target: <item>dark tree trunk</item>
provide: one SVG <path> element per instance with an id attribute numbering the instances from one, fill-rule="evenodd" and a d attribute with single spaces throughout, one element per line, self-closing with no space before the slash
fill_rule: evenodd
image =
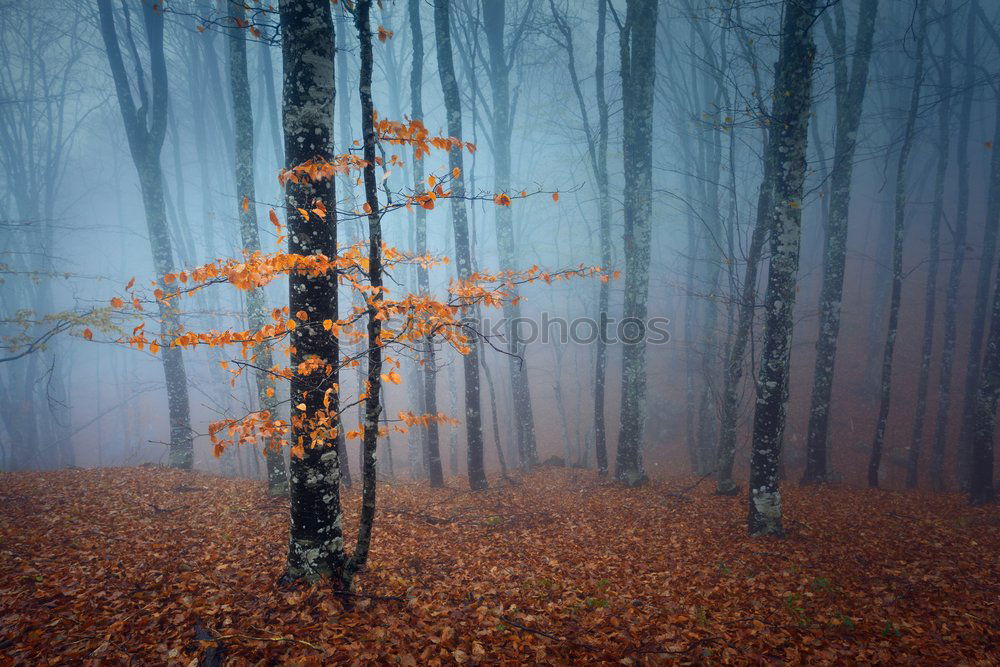
<path id="1" fill-rule="evenodd" d="M 261 251 L 256 210 L 254 180 L 254 147 L 253 118 L 247 69 L 245 7 L 242 0 L 229 0 L 230 17 L 233 24 L 229 29 L 229 56 L 231 95 L 233 101 L 235 136 L 235 151 L 236 199 L 238 203 L 241 241 L 246 252 L 252 253 Z M 273 496 L 288 495 L 288 484 L 284 458 L 279 442 L 268 442 L 266 446 L 268 493 Z M 275 382 L 269 370 L 258 370 L 255 374 L 257 394 L 260 408 L 269 413 L 271 419 L 276 418 L 278 402 L 274 392 Z M 259 286 L 248 291 L 246 302 L 246 317 L 251 330 L 259 331 L 267 324 L 266 303 L 263 291 Z M 255 365 L 261 369 L 270 369 L 273 363 L 270 346 L 264 344 L 254 347 Z"/>
<path id="2" fill-rule="evenodd" d="M 621 416 L 615 475 L 617 479 L 629 485 L 642 484 L 646 478 L 642 462 L 642 442 L 646 400 L 645 334 L 649 277 L 650 242 L 652 215 L 652 123 L 656 33 L 658 4 L 656 0 L 628 0 L 626 17 L 620 40 L 623 105 L 624 209 L 624 251 L 626 260 L 624 293 L 623 322 L 631 322 L 637 326 L 633 333 L 639 340 L 623 341 Z"/>
<path id="3" fill-rule="evenodd" d="M 930 224 L 928 270 L 925 293 L 923 338 L 913 431 L 907 458 L 906 486 L 915 489 L 918 483 L 919 460 L 922 448 L 932 364 L 937 300 L 937 288 L 940 258 L 940 234 L 944 203 L 944 189 L 950 154 L 951 99 L 952 95 L 950 46 L 952 41 L 952 29 L 951 20 L 952 8 L 950 0 L 945 7 L 941 25 L 945 35 L 945 55 L 938 64 L 939 71 L 938 90 L 940 101 L 938 111 L 938 132 L 937 157 L 933 190 L 933 200 Z"/>
<path id="4" fill-rule="evenodd" d="M 328 375 L 318 372 L 309 375 L 293 374 L 291 381 L 291 406 L 305 406 L 292 417 L 292 446 L 304 446 L 302 456 L 292 456 L 290 468 L 290 537 L 285 579 L 340 579 L 346 572 L 340 502 L 340 468 L 335 435 L 315 439 L 309 419 L 329 410 L 333 429 L 339 426 L 336 371 Z M 280 10 L 284 72 L 282 110 L 286 167 L 291 168 L 312 160 L 329 161 L 333 158 L 334 72 L 333 25 L 329 0 L 282 0 Z M 292 318 L 300 311 L 307 313 L 307 321 L 294 328 L 291 335 L 291 368 L 296 368 L 305 359 L 316 358 L 336 369 L 338 362 L 338 340 L 319 325 L 326 319 L 337 320 L 337 279 L 333 273 L 313 277 L 293 270 L 289 278 L 289 307 Z M 334 181 L 302 179 L 300 183 L 287 182 L 285 195 L 290 253 L 306 255 L 321 254 L 331 258 L 337 255 L 335 218 L 336 198 Z M 317 199 L 325 204 L 328 220 L 307 219 L 298 211 L 314 208 Z"/>
<path id="5" fill-rule="evenodd" d="M 420 18 L 420 0 L 408 0 L 409 20 L 411 29 L 413 54 L 410 84 L 412 118 L 423 119 L 422 98 L 422 72 L 424 56 L 423 36 Z M 437 412 L 436 360 L 433 340 L 429 337 L 423 346 L 422 369 L 422 387 L 424 411 L 435 416 Z M 427 448 L 426 461 L 431 486 L 436 488 L 444 486 L 443 472 L 440 451 L 440 431 L 438 423 L 432 418 L 427 426 L 426 443 Z M 416 254 L 422 256 L 427 254 L 427 227 L 426 210 L 419 205 L 416 209 Z M 429 275 L 427 267 L 418 263 L 417 268 L 418 293 L 422 296 L 429 295 Z M 424 187 L 424 171 L 422 158 L 413 158 L 414 189 L 420 192 Z"/>
<path id="6" fill-rule="evenodd" d="M 879 484 L 879 472 L 885 434 L 891 399 L 892 364 L 897 333 L 903 276 L 902 260 L 906 207 L 906 170 L 915 134 L 915 129 L 924 74 L 924 57 L 926 25 L 926 1 L 918 0 L 919 4 L 914 76 L 909 109 L 897 166 L 895 190 L 895 206 L 893 232 L 892 277 L 892 288 L 889 309 L 888 327 L 883 354 L 880 389 L 880 404 L 867 475 L 869 487 L 876 488 Z"/>
<path id="7" fill-rule="evenodd" d="M 828 221 L 825 230 L 823 277 L 819 306 L 819 335 L 816 345 L 816 358 L 807 442 L 806 463 L 802 483 L 817 483 L 827 481 L 827 460 L 828 430 L 832 389 L 840 325 L 852 179 L 857 136 L 868 79 L 868 70 L 879 0 L 862 0 L 849 82 L 844 80 L 846 64 L 838 72 L 835 151 L 832 171 Z M 845 45 L 841 39 L 833 55 L 842 63 L 847 57 Z M 839 3 L 834 10 L 838 13 L 838 22 L 843 26 L 843 5 Z"/>
<path id="8" fill-rule="evenodd" d="M 995 499 L 995 489 L 993 481 L 994 455 L 994 439 L 997 403 L 1000 396 L 1000 284 L 996 284 L 994 291 L 989 335 L 986 344 L 986 354 L 983 362 L 979 384 L 971 446 L 970 504 L 977 505 L 989 503 Z M 1000 269 L 996 275 L 1000 276 Z"/>
<path id="9" fill-rule="evenodd" d="M 166 132 L 168 95 L 166 65 L 163 46 L 163 14 L 148 3 L 142 3 L 142 14 L 150 55 L 151 100 L 147 99 L 144 76 L 136 83 L 141 101 L 138 108 L 133 97 L 118 41 L 111 0 L 98 0 L 101 32 L 113 77 L 132 158 L 138 173 L 155 271 L 161 277 L 174 271 L 173 257 L 167 224 L 163 177 L 160 161 L 160 154 Z M 181 348 L 169 345 L 169 341 L 160 347 L 168 399 L 170 431 L 170 462 L 173 467 L 188 469 L 193 468 L 193 436 L 190 426 L 190 414 L 186 375 Z M 169 338 L 179 330 L 180 324 L 174 308 L 159 300 L 159 315 L 165 335 Z M 163 291 L 169 291 L 169 286 L 162 284 Z"/>
<path id="10" fill-rule="evenodd" d="M 962 91 L 958 121 L 957 154 L 957 208 L 953 233 L 954 252 L 951 264 L 946 295 L 944 318 L 945 329 L 941 356 L 937 411 L 932 449 L 931 478 L 933 487 L 939 491 L 945 486 L 945 451 L 947 443 L 951 402 L 951 384 L 957 334 L 957 320 L 961 280 L 966 252 L 967 228 L 969 201 L 969 155 L 968 151 L 971 113 L 976 76 L 975 54 L 977 45 L 975 35 L 977 22 L 975 10 L 970 6 L 968 10 Z"/>
<path id="11" fill-rule="evenodd" d="M 479 359 L 479 345 L 472 340 L 467 354 L 463 356 L 465 387 L 465 416 L 467 435 L 469 486 L 474 490 L 484 489 L 487 485 L 484 464 L 480 396 Z M 450 27 L 450 0 L 434 0 L 434 16 L 439 76 L 445 100 L 448 134 L 453 137 L 462 138 L 461 100 L 453 62 Z M 459 280 L 467 280 L 473 272 L 465 201 L 463 160 L 462 147 L 455 147 L 449 151 L 449 169 L 458 169 L 459 176 L 452 181 L 452 193 L 450 205 L 455 244 L 456 268 Z"/>
<path id="12" fill-rule="evenodd" d="M 801 202 L 806 170 L 806 156 L 814 51 L 812 28 L 815 21 L 816 0 L 786 0 L 780 50 L 775 75 L 771 147 L 782 158 L 775 163 L 774 199 L 769 227 L 771 255 L 765 304 L 765 330 L 758 383 L 750 468 L 748 530 L 752 536 L 783 535 L 780 492 L 778 488 L 780 455 L 786 416 L 790 353 L 793 328 L 793 315 L 801 238 Z"/>

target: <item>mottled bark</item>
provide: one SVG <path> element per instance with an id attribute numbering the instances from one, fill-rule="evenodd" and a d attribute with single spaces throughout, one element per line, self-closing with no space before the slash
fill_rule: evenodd
<path id="1" fill-rule="evenodd" d="M 254 143 L 253 118 L 247 69 L 245 7 L 242 0 L 229 0 L 230 18 L 233 24 L 229 29 L 228 45 L 230 82 L 235 132 L 235 171 L 241 242 L 245 251 L 250 254 L 261 250 L 256 209 L 254 179 Z M 270 346 L 263 344 L 255 347 L 253 352 L 258 369 L 255 373 L 256 388 L 260 409 L 266 411 L 272 419 L 277 418 L 277 402 L 274 378 L 269 370 L 273 364 Z M 268 442 L 266 446 L 268 493 L 273 496 L 288 495 L 288 484 L 284 459 L 279 442 Z M 267 306 L 263 290 L 258 287 L 248 291 L 245 304 L 247 321 L 252 330 L 261 330 L 267 323 Z"/>
<path id="2" fill-rule="evenodd" d="M 424 55 L 423 36 L 420 18 L 420 0 L 408 0 L 409 17 L 413 50 L 410 83 L 412 118 L 423 119 L 422 97 L 423 79 L 422 75 Z M 422 348 L 422 386 L 424 410 L 430 414 L 437 414 L 436 358 L 433 340 L 428 337 Z M 436 488 L 444 485 L 440 448 L 440 431 L 437 421 L 431 420 L 427 427 L 426 442 L 427 453 L 426 461 L 431 486 Z M 427 254 L 427 223 L 426 210 L 418 205 L 416 212 L 416 254 L 422 256 Z M 417 264 L 418 293 L 422 296 L 429 295 L 429 274 L 426 266 Z M 424 167 L 422 158 L 413 158 L 414 189 L 420 192 L 424 187 Z"/>
<path id="3" fill-rule="evenodd" d="M 915 129 L 924 74 L 924 60 L 926 25 L 926 0 L 918 0 L 919 4 L 913 82 L 908 113 L 898 160 L 895 185 L 892 266 L 892 288 L 889 307 L 889 317 L 881 370 L 880 403 L 868 470 L 868 485 L 875 489 L 879 484 L 879 472 L 891 397 L 892 362 L 897 334 L 903 275 L 902 259 L 906 209 L 906 170 L 915 135 Z"/>
<path id="4" fill-rule="evenodd" d="M 816 357 L 806 450 L 806 463 L 802 483 L 817 483 L 827 481 L 827 454 L 830 407 L 840 325 L 852 179 L 857 135 L 867 86 L 869 64 L 879 0 L 862 0 L 849 81 L 845 81 L 847 52 L 843 40 L 835 40 L 834 58 L 841 64 L 837 74 L 836 138 L 829 204 L 829 214 L 825 230 L 822 286 L 819 303 L 819 333 L 816 345 Z M 837 12 L 841 37 L 844 29 L 844 5 L 838 4 L 833 10 Z"/>
<path id="5" fill-rule="evenodd" d="M 337 376 L 320 371 L 305 375 L 296 373 L 291 380 L 291 406 L 305 405 L 292 419 L 292 445 L 304 446 L 303 456 L 293 456 L 290 465 L 290 534 L 285 580 L 324 578 L 339 580 L 344 574 L 346 562 L 341 521 L 340 492 L 340 467 L 335 435 L 328 431 L 315 438 L 309 419 L 329 410 L 332 428 L 339 427 Z M 328 0 L 283 0 L 280 5 L 283 69 L 282 113 L 286 167 L 293 167 L 311 160 L 333 159 L 334 63 L 331 5 Z M 319 325 L 326 319 L 336 319 L 338 299 L 336 275 L 311 276 L 294 271 L 289 277 L 289 308 L 292 315 L 304 310 L 308 318 L 291 332 L 291 368 L 314 357 L 336 369 L 338 362 L 338 340 Z M 298 211 L 315 208 L 316 199 L 324 203 L 329 216 L 336 207 L 334 180 L 303 181 L 299 183 L 287 182 L 285 194 L 289 253 L 335 257 L 337 232 L 334 218 L 324 223 L 315 218 L 308 220 Z"/>
<path id="6" fill-rule="evenodd" d="M 132 94 L 118 40 L 111 0 L 98 0 L 101 32 L 110 66 L 132 158 L 138 174 L 155 271 L 161 277 L 174 271 L 173 255 L 167 225 L 163 178 L 160 156 L 167 126 L 167 75 L 163 44 L 163 14 L 148 3 L 143 3 L 142 15 L 150 56 L 149 75 L 152 99 L 148 99 L 143 78 L 137 82 L 140 100 L 138 108 Z M 186 374 L 181 349 L 164 343 L 161 354 L 167 393 L 170 430 L 169 460 L 173 467 L 188 469 L 193 468 L 193 445 Z M 159 301 L 159 316 L 164 336 L 169 340 L 181 327 L 174 307 Z M 169 287 L 162 283 L 163 290 L 169 291 Z"/>
<path id="7" fill-rule="evenodd" d="M 779 463 L 786 416 L 790 353 L 793 329 L 793 315 L 801 238 L 801 203 L 806 170 L 806 156 L 814 51 L 812 27 L 816 19 L 816 0 L 786 0 L 779 57 L 775 70 L 771 141 L 780 160 L 775 166 L 774 199 L 769 227 L 771 255 L 765 304 L 764 336 L 757 390 L 750 468 L 748 530 L 751 536 L 783 535 L 779 481 Z"/>
<path id="8" fill-rule="evenodd" d="M 473 490 L 485 489 L 487 485 L 484 464 L 480 398 L 479 351 L 477 341 L 470 341 L 468 354 L 463 356 L 463 363 L 465 386 L 465 416 L 467 437 L 468 471 L 470 486 Z M 454 69 L 450 27 L 450 0 L 434 0 L 434 17 L 439 77 L 444 95 L 448 132 L 451 137 L 462 138 L 461 98 Z M 469 229 L 464 198 L 464 169 L 462 147 L 457 147 L 449 150 L 449 170 L 459 169 L 459 176 L 452 181 L 452 199 L 450 206 L 455 245 L 456 267 L 459 280 L 467 280 L 472 272 L 472 263 L 469 236 Z"/>
<path id="9" fill-rule="evenodd" d="M 944 190 L 950 156 L 951 134 L 951 108 L 952 92 L 950 47 L 952 42 L 952 4 L 949 0 L 945 7 L 941 22 L 941 28 L 945 35 L 945 55 L 937 64 L 939 72 L 937 88 L 940 101 L 938 109 L 938 140 L 936 148 L 937 156 L 933 189 L 933 200 L 930 224 L 928 271 L 925 289 L 924 320 L 920 370 L 918 380 L 915 415 L 910 447 L 907 453 L 906 487 L 915 489 L 918 483 L 920 454 L 922 449 L 933 355 L 940 255 L 940 239 L 944 205 Z"/>
<path id="10" fill-rule="evenodd" d="M 628 0 L 625 22 L 620 40 L 621 70 L 623 98 L 624 234 L 625 273 L 623 321 L 633 324 L 633 339 L 623 341 L 621 416 L 615 475 L 617 479 L 631 486 L 643 483 L 646 479 L 641 453 L 646 401 L 645 334 L 649 277 L 650 242 L 652 218 L 652 175 L 653 93 L 655 74 L 655 49 L 658 4 L 656 0 Z"/>
<path id="11" fill-rule="evenodd" d="M 934 489 L 944 489 L 945 453 L 948 437 L 951 397 L 952 374 L 957 336 L 957 321 L 961 280 L 967 248 L 967 228 L 969 209 L 969 140 L 971 111 L 975 89 L 976 71 L 975 57 L 977 16 L 971 6 L 968 11 L 964 59 L 964 68 L 956 144 L 957 190 L 957 207 L 952 237 L 954 250 L 950 268 L 945 301 L 944 322 L 945 328 L 941 354 L 937 412 L 932 446 L 931 479 Z"/>

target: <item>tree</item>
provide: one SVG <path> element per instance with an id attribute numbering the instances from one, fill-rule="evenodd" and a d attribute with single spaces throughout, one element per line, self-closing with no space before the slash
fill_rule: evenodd
<path id="1" fill-rule="evenodd" d="M 330 4 L 327 0 L 284 0 L 280 5 L 283 68 L 282 115 L 286 170 L 312 162 L 333 161 L 333 128 L 335 99 L 333 29 Z M 305 446 L 301 456 L 292 457 L 290 467 L 290 534 L 285 579 L 342 578 L 346 562 L 341 521 L 340 492 L 340 466 L 335 444 L 318 441 L 305 418 L 292 419 L 291 441 Z M 335 257 L 337 253 L 336 203 L 335 180 L 289 179 L 285 191 L 289 252 L 297 255 Z M 308 362 L 332 367 L 331 374 L 294 374 L 291 379 L 291 404 L 309 415 L 330 410 L 332 430 L 338 428 L 338 338 L 320 327 L 294 327 L 291 336 L 291 367 Z M 304 312 L 312 322 L 338 319 L 337 274 L 310 275 L 304 270 L 289 274 L 289 312 Z M 319 221 L 308 218 L 308 210 L 316 208 L 319 201 L 329 213 Z"/>
<path id="2" fill-rule="evenodd" d="M 657 16 L 658 4 L 656 0 L 628 0 L 625 20 L 620 37 L 620 52 L 623 105 L 624 217 L 625 291 L 622 322 L 633 324 L 632 338 L 623 342 L 621 417 L 615 475 L 617 479 L 631 485 L 642 484 L 646 478 L 642 463 L 641 449 L 645 414 L 646 385 L 645 332 L 649 277 L 650 242 L 652 217 L 652 120 Z"/>
<path id="3" fill-rule="evenodd" d="M 142 1 L 142 17 L 149 50 L 149 88 L 137 51 L 132 49 L 137 76 L 134 85 L 139 95 L 138 106 L 132 92 L 119 44 L 111 0 L 98 0 L 100 26 L 132 157 L 139 179 L 155 271 L 160 277 L 174 272 L 173 256 L 167 226 L 163 178 L 160 156 L 167 124 L 168 83 L 163 46 L 163 12 L 150 0 Z M 189 469 L 193 466 L 193 435 L 191 430 L 187 381 L 181 349 L 166 345 L 162 358 L 167 391 L 170 429 L 170 464 L 175 467 Z M 178 316 L 168 304 L 158 300 L 159 315 L 165 336 L 172 336 L 181 328 Z M 131 33 L 130 12 L 126 3 L 123 7 L 126 30 Z"/>
<path id="4" fill-rule="evenodd" d="M 513 53 L 518 44 L 505 45 L 506 0 L 482 0 L 484 30 L 486 37 L 488 56 L 488 68 L 492 99 L 491 132 L 495 192 L 510 194 L 512 118 L 509 85 L 509 75 L 514 62 Z M 517 324 L 521 317 L 519 302 L 515 299 L 505 305 L 504 315 L 511 388 L 517 432 L 516 436 L 521 465 L 529 468 L 537 462 L 537 448 L 530 385 L 523 356 L 525 349 L 518 338 Z M 512 206 L 498 206 L 495 210 L 495 222 L 501 269 L 512 269 L 516 261 Z M 532 11 L 529 4 L 525 17 Z"/>
<path id="5" fill-rule="evenodd" d="M 829 217 L 825 229 L 825 248 L 823 266 L 823 282 L 819 306 L 819 335 L 816 345 L 816 358 L 803 483 L 824 482 L 827 477 L 827 453 L 829 416 L 841 312 L 852 179 L 857 136 L 868 79 L 868 71 L 879 0 L 863 0 L 860 7 L 854 51 L 849 79 L 847 72 L 847 56 L 844 40 L 846 26 L 843 3 L 838 3 L 833 9 L 837 18 L 837 28 L 833 33 L 836 86 L 836 139 L 829 207 Z M 824 21 L 830 21 L 824 13 Z"/>
<path id="6" fill-rule="evenodd" d="M 765 300 L 764 338 L 757 389 L 757 402 L 754 417 L 750 468 L 748 530 L 751 536 L 783 535 L 778 470 L 786 415 L 790 351 L 793 329 L 793 313 L 801 239 L 801 202 L 806 170 L 806 156 L 814 50 L 812 27 L 815 21 L 816 0 L 785 0 L 778 62 L 775 69 L 774 102 L 771 123 L 773 132 L 769 146 L 776 156 L 773 206 L 769 225 L 771 256 Z"/>
<path id="7" fill-rule="evenodd" d="M 468 471 L 470 486 L 473 490 L 481 490 L 487 487 L 484 465 L 478 350 L 475 344 L 463 358 L 465 389 L 465 415 L 467 439 Z M 450 0 L 434 0 L 434 17 L 439 77 L 444 95 L 449 136 L 458 138 L 462 136 L 461 100 L 453 63 L 450 26 Z M 451 218 L 454 235 L 457 273 L 459 280 L 466 281 L 472 274 L 472 261 L 464 196 L 463 175 L 463 160 L 461 146 L 451 148 L 449 155 L 449 167 L 456 174 L 452 189 Z"/>
<path id="8" fill-rule="evenodd" d="M 423 79 L 422 75 L 424 51 L 422 30 L 420 18 L 420 0 L 408 0 L 409 20 L 412 33 L 412 43 L 413 51 L 410 84 L 412 118 L 423 118 L 422 97 Z M 424 412 L 437 414 L 436 357 L 432 338 L 428 337 L 422 348 L 422 392 Z M 440 435 L 437 422 L 428 423 L 426 439 L 428 472 L 432 488 L 444 486 L 440 447 Z M 416 251 L 418 255 L 427 255 L 427 211 L 419 205 L 416 209 Z M 424 171 L 422 158 L 414 150 L 413 173 L 415 189 L 422 189 L 424 184 Z M 427 267 L 418 263 L 417 268 L 418 293 L 424 296 L 429 295 L 429 277 Z"/>
<path id="9" fill-rule="evenodd" d="M 952 4 L 949 0 L 945 7 L 941 22 L 945 37 L 945 56 L 935 63 L 938 74 L 938 94 L 940 98 L 938 109 L 938 128 L 937 155 L 933 188 L 933 201 L 930 224 L 928 271 L 925 292 L 923 341 L 913 431 L 907 459 L 906 484 L 908 488 L 917 488 L 919 461 L 922 445 L 933 352 L 939 271 L 941 222 L 944 211 L 944 191 L 950 154 L 951 134 L 951 110 L 952 92 L 950 51 L 953 40 L 952 27 Z"/>
<path id="10" fill-rule="evenodd" d="M 252 254 L 261 250 L 259 236 L 254 187 L 254 131 L 246 53 L 246 12 L 243 0 L 228 0 L 231 24 L 228 37 L 231 94 L 233 102 L 235 137 L 235 160 L 236 192 L 239 205 L 240 237 L 245 251 Z M 253 354 L 259 369 L 255 373 L 257 397 L 262 409 L 276 416 L 278 404 L 275 394 L 275 383 L 270 371 L 273 363 L 269 347 L 262 344 L 255 347 Z M 272 443 L 266 450 L 268 492 L 274 496 L 288 495 L 288 483 L 283 456 L 280 449 Z M 246 316 L 251 329 L 260 330 L 265 324 L 266 303 L 262 288 L 249 289 L 246 301 Z"/>
<path id="11" fill-rule="evenodd" d="M 880 389 L 880 402 L 868 471 L 868 485 L 875 489 L 879 483 L 879 471 L 886 427 L 891 401 L 892 365 L 897 334 L 903 275 L 902 257 L 905 226 L 906 186 L 906 169 L 915 135 L 915 129 L 924 74 L 924 57 L 926 26 L 926 2 L 918 1 L 918 22 L 913 83 L 905 128 L 897 165 L 895 192 L 895 207 L 893 231 L 892 275 L 892 290 L 890 300 L 888 325 L 883 355 Z"/>

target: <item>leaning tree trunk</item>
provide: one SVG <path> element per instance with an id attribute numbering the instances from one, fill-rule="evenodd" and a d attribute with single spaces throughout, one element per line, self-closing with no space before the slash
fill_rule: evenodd
<path id="1" fill-rule="evenodd" d="M 945 7 L 942 22 L 942 29 L 945 33 L 946 55 L 939 64 L 939 77 L 938 88 L 940 100 L 938 112 L 938 129 L 937 158 L 933 191 L 933 200 L 930 224 L 928 271 L 925 289 L 924 321 L 920 371 L 918 380 L 915 415 L 910 447 L 908 452 L 906 482 L 907 488 L 916 488 L 918 483 L 919 460 L 922 448 L 933 354 L 940 254 L 940 235 L 944 201 L 944 189 L 950 152 L 951 99 L 952 95 L 950 45 L 952 40 L 951 19 L 952 6 L 950 1 Z"/>
<path id="2" fill-rule="evenodd" d="M 467 438 L 468 470 L 470 486 L 474 491 L 487 488 L 487 480 L 485 475 L 480 397 L 479 356 L 478 344 L 473 340 L 468 347 L 469 351 L 463 358 L 465 386 L 465 411 Z M 450 29 L 450 0 L 434 0 L 434 17 L 439 77 L 444 95 L 448 132 L 451 137 L 462 138 L 461 98 L 454 69 Z M 459 281 L 468 280 L 472 272 L 472 264 L 464 187 L 464 176 L 462 148 L 458 146 L 449 150 L 449 168 L 459 175 L 453 179 L 450 207 L 454 234 L 457 272 Z"/>
<path id="3" fill-rule="evenodd" d="M 815 371 L 807 440 L 806 463 L 802 483 L 819 483 L 827 480 L 827 453 L 830 406 L 841 314 L 852 177 L 857 136 L 868 79 L 869 64 L 879 0 L 863 0 L 859 18 L 850 81 L 837 86 L 836 135 L 834 162 L 832 171 L 829 215 L 826 227 L 822 285 L 819 306 L 819 334 L 816 346 Z M 837 59 L 846 59 L 845 48 L 838 48 Z M 843 5 L 838 5 L 836 9 L 842 24 Z"/>
<path id="4" fill-rule="evenodd" d="M 290 468 L 290 534 L 285 579 L 313 581 L 322 578 L 341 579 L 346 564 L 341 523 L 340 490 L 340 468 L 335 435 L 315 439 L 310 418 L 327 413 L 334 429 L 339 425 L 339 398 L 336 372 L 329 374 L 292 375 L 290 404 L 306 408 L 292 420 L 291 443 L 305 447 L 300 456 L 292 456 Z M 283 0 L 280 4 L 283 68 L 282 108 L 286 167 L 291 168 L 312 160 L 329 161 L 333 159 L 334 70 L 333 25 L 329 0 Z M 319 324 L 325 320 L 337 318 L 337 276 L 332 273 L 315 276 L 293 270 L 289 277 L 289 309 L 293 316 L 303 310 L 308 319 L 291 331 L 291 368 L 295 368 L 306 359 L 315 358 L 336 369 L 339 362 L 338 340 Z M 302 182 L 287 182 L 285 194 L 290 253 L 305 255 L 321 254 L 333 259 L 337 253 L 337 233 L 334 215 L 336 200 L 334 180 L 298 179 Z M 308 219 L 299 212 L 315 208 L 317 199 L 325 204 L 328 220 Z"/>
<path id="5" fill-rule="evenodd" d="M 495 193 L 509 193 L 511 173 L 511 120 L 509 82 L 510 61 L 504 41 L 504 28 L 506 0 L 483 0 L 483 22 L 487 44 L 490 82 L 493 105 L 491 118 L 494 183 Z M 514 414 L 517 427 L 516 437 L 521 466 L 528 469 L 537 463 L 537 448 L 532 404 L 526 364 L 524 359 L 525 347 L 517 338 L 517 325 L 520 320 L 521 312 L 515 288 L 510 295 L 514 298 L 504 300 L 503 309 Z M 512 206 L 499 206 L 494 209 L 500 268 L 506 270 L 513 269 L 516 262 Z"/>
<path id="6" fill-rule="evenodd" d="M 147 2 L 141 6 L 150 55 L 150 80 L 152 91 L 151 106 L 147 109 L 144 77 L 140 64 L 136 63 L 140 76 L 138 84 L 142 104 L 138 109 L 133 98 L 118 40 L 111 0 L 98 0 L 101 32 L 114 81 L 119 104 L 133 161 L 138 173 L 155 271 L 161 277 L 174 271 L 173 256 L 167 224 L 163 177 L 160 156 L 167 125 L 168 84 L 163 41 L 163 14 Z M 193 435 L 190 426 L 190 412 L 185 368 L 180 347 L 164 344 L 161 349 L 167 393 L 170 430 L 169 460 L 173 467 L 188 469 L 193 468 Z M 159 315 L 164 334 L 169 338 L 181 328 L 175 307 L 158 299 Z M 168 293 L 170 288 L 161 281 L 161 288 Z"/>
<path id="7" fill-rule="evenodd" d="M 937 413 L 932 447 L 931 478 L 933 487 L 938 490 L 944 489 L 945 448 L 947 444 L 951 398 L 952 372 L 956 347 L 959 294 L 965 258 L 969 199 L 969 161 L 968 150 L 971 112 L 976 76 L 975 51 L 977 46 L 975 40 L 976 14 L 970 6 L 966 35 L 963 87 L 958 121 L 957 154 L 957 209 L 953 234 L 954 254 L 952 259 L 946 295 L 944 318 L 945 329 L 941 355 Z"/>
<path id="8" fill-rule="evenodd" d="M 409 0 L 408 4 L 413 46 L 412 65 L 410 84 L 412 118 L 423 119 L 422 100 L 423 37 L 419 9 L 421 0 Z M 428 414 L 437 415 L 436 359 L 433 339 L 428 337 L 423 344 L 422 371 L 422 388 L 424 409 Z M 443 487 L 444 481 L 440 450 L 440 429 L 436 420 L 431 419 L 427 427 L 426 444 L 428 473 L 432 487 Z M 416 209 L 416 253 L 420 256 L 427 255 L 427 227 L 426 210 L 419 205 Z M 418 292 L 422 296 L 429 295 L 429 272 L 425 265 L 417 263 Z M 424 187 L 423 160 L 414 154 L 413 165 L 414 188 L 419 191 Z"/>
<path id="9" fill-rule="evenodd" d="M 910 102 L 897 168 L 895 190 L 895 204 L 893 234 L 892 283 L 887 334 L 883 354 L 880 389 L 880 404 L 868 470 L 868 484 L 872 489 L 879 486 L 879 474 L 885 431 L 889 412 L 891 396 L 892 363 L 897 334 L 903 275 L 902 259 L 905 224 L 906 190 L 906 168 L 914 137 L 924 73 L 924 38 L 926 31 L 926 1 L 919 0 L 919 14 L 914 76 Z"/>
<path id="10" fill-rule="evenodd" d="M 646 385 L 645 346 L 652 211 L 652 123 L 656 33 L 658 2 L 654 0 L 628 0 L 625 24 L 620 40 L 623 105 L 624 209 L 625 282 L 624 291 L 623 322 L 630 321 L 638 325 L 638 341 L 623 340 L 621 418 L 615 475 L 617 479 L 631 485 L 643 483 L 646 478 L 642 463 L 641 449 L 645 414 Z"/>
<path id="11" fill-rule="evenodd" d="M 748 530 L 751 536 L 783 535 L 780 494 L 778 489 L 780 452 L 786 416 L 790 353 L 793 328 L 793 313 L 801 238 L 801 201 L 806 171 L 806 156 L 814 51 L 812 27 L 815 20 L 816 0 L 786 0 L 779 58 L 775 70 L 774 101 L 771 146 L 780 159 L 775 165 L 774 199 L 769 227 L 771 255 L 765 304 L 764 336 L 757 391 L 757 402 L 754 417 L 750 468 Z"/>
<path id="12" fill-rule="evenodd" d="M 254 142 L 253 119 L 247 70 L 246 43 L 246 19 L 245 6 L 243 0 L 229 0 L 230 19 L 234 23 L 229 29 L 229 48 L 230 82 L 234 110 L 236 191 L 239 213 L 241 240 L 246 253 L 260 252 L 260 244 L 255 200 L 254 177 Z M 261 344 L 254 348 L 255 365 L 260 369 L 255 374 L 257 392 L 260 408 L 269 414 L 272 419 L 276 418 L 278 406 L 274 378 L 269 370 L 273 363 L 269 345 Z M 288 495 L 288 484 L 283 453 L 278 442 L 268 442 L 265 451 L 269 494 L 273 496 Z M 246 301 L 246 316 L 251 329 L 258 332 L 267 324 L 265 296 L 262 289 L 258 287 L 249 290 Z"/>

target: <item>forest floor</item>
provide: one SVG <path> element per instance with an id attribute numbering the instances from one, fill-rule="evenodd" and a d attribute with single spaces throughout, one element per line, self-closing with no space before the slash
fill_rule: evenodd
<path id="1" fill-rule="evenodd" d="M 630 491 L 583 471 L 545 469 L 526 476 L 520 483 L 472 495 L 454 478 L 449 489 L 435 491 L 415 483 L 382 484 L 369 570 L 360 575 L 358 597 L 346 600 L 324 587 L 278 589 L 286 549 L 287 501 L 268 499 L 262 484 L 156 467 L 0 474 L 0 656 L 6 664 L 207 664 L 221 647 L 225 664 L 323 664 L 355 661 L 405 664 L 464 663 L 740 663 L 769 661 L 858 663 L 997 664 L 1000 639 L 1000 507 L 970 508 L 956 495 L 788 486 L 784 492 L 787 540 L 751 539 L 744 534 L 745 497 L 715 498 L 709 481 L 681 493 L 695 480 L 671 480 Z M 359 505 L 357 489 L 347 494 L 349 527 Z"/>

